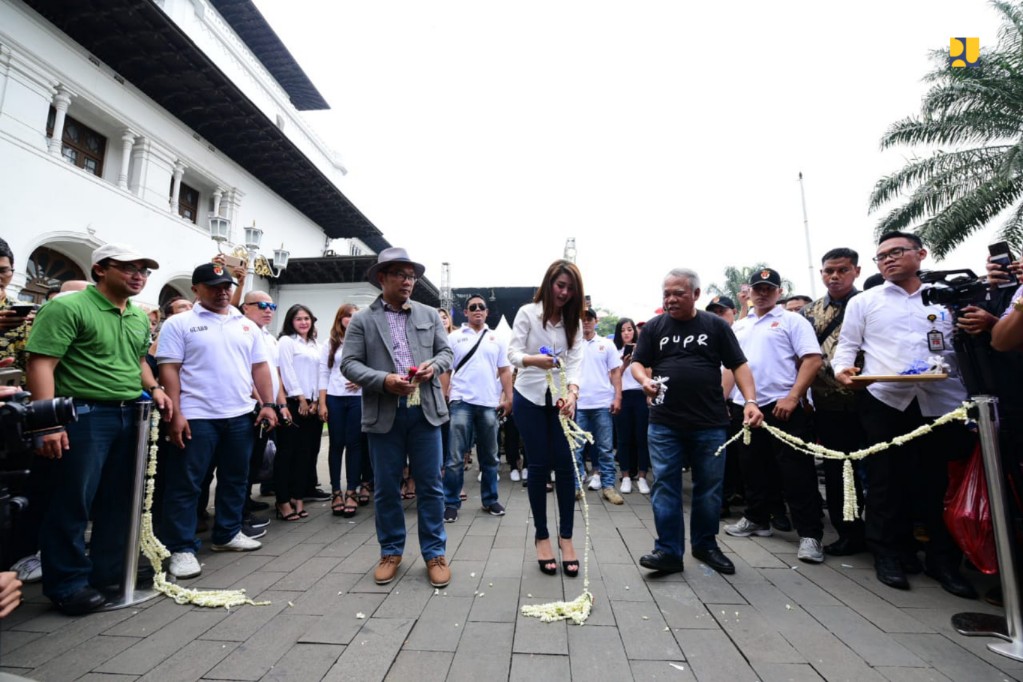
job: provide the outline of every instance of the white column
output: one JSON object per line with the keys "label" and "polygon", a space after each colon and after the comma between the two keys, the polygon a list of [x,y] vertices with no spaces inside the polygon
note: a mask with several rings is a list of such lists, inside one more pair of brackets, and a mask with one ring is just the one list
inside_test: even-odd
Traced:
{"label": "white column", "polygon": [[71,94],[67,89],[62,86],[58,86],[57,92],[52,101],[55,111],[55,117],[52,136],[49,142],[49,152],[53,155],[59,157],[62,155],[62,138],[66,115],[71,101]]}
{"label": "white column", "polygon": [[172,213],[177,213],[179,201],[181,180],[186,167],[179,161],[174,163],[172,178],[171,196],[169,202],[169,208]]}
{"label": "white column", "polygon": [[213,216],[220,216],[220,211],[221,203],[224,193],[223,189],[218,187],[212,194],[213,200]]}
{"label": "white column", "polygon": [[130,129],[125,129],[121,135],[122,144],[121,167],[118,179],[118,187],[125,190],[128,190],[128,181],[129,167],[132,151],[136,137],[136,133]]}

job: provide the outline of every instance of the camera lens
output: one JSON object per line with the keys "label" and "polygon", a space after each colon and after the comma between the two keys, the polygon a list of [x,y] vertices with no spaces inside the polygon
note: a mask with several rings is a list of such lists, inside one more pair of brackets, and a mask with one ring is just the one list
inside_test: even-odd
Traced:
{"label": "camera lens", "polygon": [[28,404],[25,413],[25,431],[34,431],[58,427],[77,420],[77,414],[72,399],[68,398],[56,398],[49,400],[36,400]]}

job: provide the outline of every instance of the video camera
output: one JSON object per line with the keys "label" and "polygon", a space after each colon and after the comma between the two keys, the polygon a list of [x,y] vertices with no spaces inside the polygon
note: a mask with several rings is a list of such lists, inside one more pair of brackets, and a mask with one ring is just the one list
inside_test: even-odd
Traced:
{"label": "video camera", "polygon": [[17,556],[10,556],[14,545],[14,525],[18,518],[28,508],[28,500],[24,496],[12,494],[8,483],[27,477],[30,453],[39,443],[44,435],[58,431],[71,422],[77,420],[77,414],[72,400],[68,398],[32,401],[30,392],[21,391],[6,399],[0,407],[0,570],[5,569]]}
{"label": "video camera", "polygon": [[967,269],[941,271],[920,271],[918,275],[922,283],[933,285],[922,291],[922,300],[925,305],[938,305],[948,308],[955,317],[964,307],[977,304],[987,299],[989,290],[988,285],[971,270]]}

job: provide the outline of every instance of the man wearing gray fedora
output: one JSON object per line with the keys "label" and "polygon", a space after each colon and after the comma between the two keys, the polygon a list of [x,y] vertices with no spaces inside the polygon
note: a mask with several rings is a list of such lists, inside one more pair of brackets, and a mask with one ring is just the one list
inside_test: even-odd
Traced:
{"label": "man wearing gray fedora", "polygon": [[[377,300],[351,318],[345,338],[341,363],[342,375],[363,388],[362,428],[368,435],[371,461],[373,465],[376,530],[382,554],[374,574],[376,584],[387,584],[395,578],[404,550],[406,531],[400,489],[403,468],[407,457],[411,475],[416,483],[419,543],[431,585],[442,588],[450,582],[450,570],[446,561],[446,534],[443,521],[444,503],[441,469],[443,465],[441,426],[449,417],[439,378],[451,367],[453,354],[437,311],[410,299],[416,281],[424,276],[425,266],[410,259],[405,249],[393,246],[380,252],[377,263],[369,268],[366,279],[383,291]],[[412,397],[418,391],[418,401]]]}

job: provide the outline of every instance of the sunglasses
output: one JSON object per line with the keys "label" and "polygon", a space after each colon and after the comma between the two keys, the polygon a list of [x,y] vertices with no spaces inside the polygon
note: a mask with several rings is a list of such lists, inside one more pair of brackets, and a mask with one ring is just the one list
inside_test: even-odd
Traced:
{"label": "sunglasses", "polygon": [[248,303],[245,305],[253,305],[257,306],[261,310],[266,310],[275,311],[277,308],[277,304],[263,301],[255,302]]}
{"label": "sunglasses", "polygon": [[483,311],[487,311],[487,306],[482,303],[475,303],[467,306],[467,310],[471,312]]}

